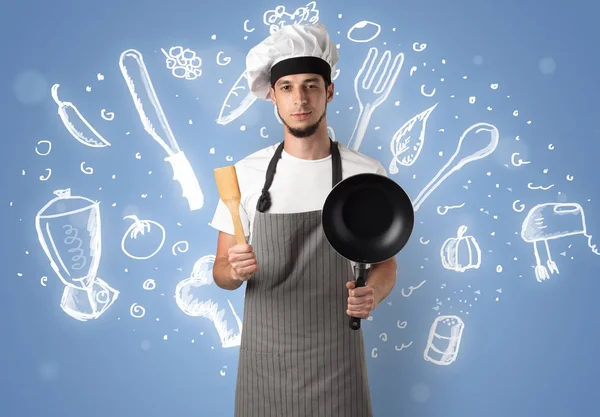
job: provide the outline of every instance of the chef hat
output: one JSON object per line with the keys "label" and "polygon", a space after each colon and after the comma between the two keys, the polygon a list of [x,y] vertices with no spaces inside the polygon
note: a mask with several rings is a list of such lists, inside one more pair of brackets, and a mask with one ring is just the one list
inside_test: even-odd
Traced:
{"label": "chef hat", "polygon": [[293,24],[284,26],[250,50],[246,58],[246,74],[250,90],[260,99],[269,99],[269,88],[282,76],[301,73],[314,73],[322,75],[326,81],[331,82],[331,78],[339,58],[337,48],[332,42],[325,26],[321,24]]}

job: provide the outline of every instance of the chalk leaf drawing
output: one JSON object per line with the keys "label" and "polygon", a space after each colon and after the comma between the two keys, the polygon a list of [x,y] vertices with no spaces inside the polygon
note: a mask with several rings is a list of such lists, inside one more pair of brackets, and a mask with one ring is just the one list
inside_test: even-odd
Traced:
{"label": "chalk leaf drawing", "polygon": [[[129,49],[122,52],[119,62],[119,67],[124,78],[145,131],[163,148],[168,156],[163,159],[171,164],[173,171],[173,179],[179,182],[182,188],[182,194],[188,201],[190,210],[197,210],[202,208],[204,204],[204,197],[195,174],[185,154],[181,151],[172,131],[156,94],[141,53],[133,49]],[[169,144],[159,135],[154,126],[161,126],[163,135],[167,138]],[[154,110],[152,121],[144,108],[144,107]],[[141,87],[136,90],[136,85]]]}
{"label": "chalk leaf drawing", "polygon": [[[227,305],[222,306],[208,298],[206,288],[202,288],[214,284],[212,277],[212,268],[216,257],[212,255],[207,255],[197,260],[194,266],[190,277],[183,280],[178,283],[175,290],[175,298],[177,306],[187,315],[197,317],[203,317],[209,319],[213,324],[218,334],[222,348],[228,348],[240,345],[242,328],[242,321],[236,312],[231,302],[227,299]],[[229,326],[233,323],[232,327]]]}
{"label": "chalk leaf drawing", "polygon": [[97,148],[112,146],[86,119],[79,111],[73,103],[66,101],[61,101],[58,97],[58,90],[59,84],[54,84],[51,88],[51,95],[58,107],[58,114],[67,130],[77,141],[87,146]]}
{"label": "chalk leaf drawing", "polygon": [[418,211],[421,205],[434,190],[448,177],[454,172],[461,170],[466,164],[487,157],[496,149],[499,139],[499,131],[495,126],[490,124],[481,122],[473,125],[463,132],[459,140],[455,151],[446,164],[442,167],[431,181],[423,188],[414,201],[414,210]]}
{"label": "chalk leaf drawing", "polygon": [[[368,126],[371,117],[376,108],[384,102],[388,97],[394,85],[404,63],[404,53],[398,53],[395,57],[393,62],[390,67],[391,52],[387,49],[377,63],[376,68],[373,68],[378,55],[378,49],[375,47],[371,47],[365,59],[354,80],[354,91],[359,104],[360,111],[351,137],[347,146],[353,150],[358,151]],[[380,75],[375,85],[373,83],[377,75]],[[365,71],[368,64],[370,66]]]}
{"label": "chalk leaf drawing", "polygon": [[90,286],[85,290],[68,286],[64,289],[60,304],[63,311],[74,319],[81,321],[86,321],[98,318],[107,311],[110,306],[119,298],[119,292],[111,287],[101,279],[96,277]]}
{"label": "chalk leaf drawing", "polygon": [[257,97],[249,90],[247,82],[247,71],[244,71],[238,78],[224,100],[223,104],[216,122],[221,125],[225,125],[233,121],[241,115],[256,101]]}
{"label": "chalk leaf drawing", "polygon": [[[149,259],[158,253],[162,248],[165,242],[166,234],[164,227],[160,224],[152,220],[140,220],[136,215],[128,215],[123,218],[126,219],[132,219],[134,222],[129,227],[124,234],[121,241],[121,249],[127,256],[133,259],[142,260]],[[151,249],[147,255],[135,255],[131,254],[131,246],[135,245],[135,241],[143,237],[150,243],[144,246],[150,246]]]}
{"label": "chalk leaf drawing", "polygon": [[[548,241],[570,236],[583,235],[588,239],[588,245],[594,254],[600,255],[596,245],[592,243],[592,236],[587,233],[584,209],[578,203],[543,203],[532,207],[529,211],[522,223],[521,236],[525,242],[533,244],[536,263],[535,270],[535,276],[538,282],[549,279],[549,274],[560,273],[556,263],[552,258]],[[545,248],[546,258],[542,257]],[[544,248],[539,247],[543,244]]]}
{"label": "chalk leaf drawing", "polygon": [[457,232],[457,236],[446,239],[442,245],[440,251],[440,255],[442,264],[445,269],[460,272],[464,272],[469,269],[478,269],[481,264],[481,252],[479,244],[473,236],[464,236],[467,229],[466,225],[461,225]]}
{"label": "chalk leaf drawing", "polygon": [[412,166],[418,158],[424,145],[426,126],[429,116],[439,103],[437,103],[424,111],[416,115],[409,120],[396,131],[390,144],[390,149],[392,153],[393,157],[389,167],[390,174],[395,174],[399,172],[397,163],[404,166]]}
{"label": "chalk leaf drawing", "polygon": [[304,6],[297,9],[291,13],[287,13],[285,6],[281,5],[275,7],[275,9],[266,11],[263,16],[263,23],[268,26],[270,34],[276,33],[279,29],[287,24],[300,24],[305,22],[310,23],[317,23],[319,19],[319,12],[316,8],[316,1],[311,1]]}
{"label": "chalk leaf drawing", "polygon": [[432,362],[433,364],[445,366],[452,364],[456,360],[459,350],[464,328],[464,322],[457,316],[451,314],[446,316],[440,316],[436,317],[431,326],[428,338],[424,352],[424,357],[425,361]]}
{"label": "chalk leaf drawing", "polygon": [[166,67],[171,70],[172,75],[177,78],[189,80],[194,80],[202,75],[201,65],[202,67],[202,59],[196,55],[196,53],[190,49],[179,46],[170,47],[168,52],[161,48],[162,53],[166,56]]}
{"label": "chalk leaf drawing", "polygon": [[64,312],[77,320],[84,321],[100,317],[118,298],[119,292],[111,287],[97,276],[101,255],[101,220],[99,203],[85,197],[71,195],[71,189],[54,190],[55,197],[45,204],[35,216],[35,226],[39,242],[50,263],[51,267],[65,286],[60,304]]}

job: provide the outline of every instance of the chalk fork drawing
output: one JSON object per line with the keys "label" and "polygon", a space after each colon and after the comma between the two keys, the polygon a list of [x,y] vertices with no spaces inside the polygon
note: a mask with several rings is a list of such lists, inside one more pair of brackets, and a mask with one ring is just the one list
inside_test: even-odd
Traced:
{"label": "chalk fork drawing", "polygon": [[436,317],[431,326],[427,342],[424,353],[424,359],[437,365],[447,366],[453,363],[456,359],[459,352],[460,345],[464,328],[464,322],[457,316],[451,314],[446,316],[440,316]]}
{"label": "chalk fork drawing", "polygon": [[52,268],[64,285],[85,290],[90,286],[97,273],[101,256],[101,224],[99,204],[85,197],[71,195],[71,189],[53,191],[56,197],[47,202],[35,216],[35,225],[38,239],[43,250],[50,262]]}
{"label": "chalk fork drawing", "polygon": [[[164,227],[160,224],[152,220],[140,220],[136,215],[128,215],[123,218],[126,219],[132,219],[133,223],[129,227],[124,234],[121,241],[121,249],[127,256],[133,259],[142,260],[149,259],[158,253],[162,248],[165,242],[166,234]],[[148,255],[135,255],[131,254],[131,247],[133,244],[129,242],[138,240],[141,237],[151,241],[149,245],[153,249]]]}
{"label": "chalk fork drawing", "polygon": [[[373,70],[373,66],[378,57],[378,49],[375,47],[371,47],[365,59],[354,80],[354,91],[359,104],[360,111],[348,147],[353,150],[358,151],[368,126],[371,117],[376,108],[384,102],[388,97],[394,85],[404,63],[404,53],[398,53],[390,67],[391,52],[387,49],[377,63],[377,67]],[[374,87],[373,85],[376,75],[380,75]],[[368,63],[369,68],[364,72]],[[385,63],[383,69],[380,68]]]}
{"label": "chalk fork drawing", "polygon": [[[236,312],[231,302],[227,300],[229,306],[221,307],[218,303],[206,298],[206,288],[202,288],[213,284],[212,272],[215,256],[211,255],[207,255],[197,260],[194,266],[190,277],[183,280],[178,283],[175,290],[175,299],[178,306],[184,313],[190,316],[207,318],[212,322],[217,332],[223,348],[227,348],[239,346],[241,341],[242,321]],[[226,314],[233,317],[235,324],[231,329],[230,324],[225,318]]]}
{"label": "chalk fork drawing", "polygon": [[66,286],[63,292],[60,305],[63,311],[74,319],[81,321],[85,321],[97,319],[108,310],[108,308],[119,298],[119,292],[111,287],[101,279],[96,277],[89,288],[85,289],[74,288],[70,286]]}
{"label": "chalk fork drawing", "polygon": [[[58,114],[69,133],[79,142],[87,146],[98,148],[110,146],[112,145],[100,134],[93,127],[79,111],[73,103],[65,101],[61,101],[58,97],[58,90],[59,84],[54,84],[51,88],[51,95],[58,107]],[[76,120],[80,126],[78,127],[72,122]]]}
{"label": "chalk fork drawing", "polygon": [[[287,13],[285,6],[281,5],[275,7],[275,9],[266,11],[263,16],[263,23],[269,26],[269,30],[270,34],[276,33],[279,29],[287,24],[299,24],[304,22],[315,23],[319,21],[319,12],[316,8],[316,1],[310,1],[306,6],[298,8],[292,13]],[[285,18],[279,21],[277,21],[282,18]]]}
{"label": "chalk fork drawing", "polygon": [[196,53],[190,49],[179,46],[170,47],[168,52],[161,48],[162,53],[166,58],[165,62],[167,69],[170,69],[173,76],[177,78],[182,78],[188,80],[194,80],[202,75],[201,65],[202,67],[202,59],[196,55]]}
{"label": "chalk fork drawing", "polygon": [[[596,245],[591,243],[593,237],[587,233],[584,209],[578,203],[542,203],[531,208],[522,223],[521,236],[525,242],[533,244],[536,262],[535,275],[538,283],[550,278],[548,273],[560,273],[556,263],[552,258],[549,245],[550,240],[577,235],[584,235],[588,240],[588,245],[596,255],[600,255]],[[542,262],[542,245],[543,243],[546,254],[545,262]]]}
{"label": "chalk fork drawing", "polygon": [[35,226],[39,242],[54,271],[65,286],[60,304],[63,311],[75,319],[84,321],[100,317],[118,298],[119,292],[97,277],[98,268],[101,257],[101,220],[99,204],[85,197],[72,195],[70,189],[54,190],[55,197],[43,206],[35,216]]}
{"label": "chalk fork drawing", "polygon": [[393,157],[389,167],[389,174],[395,174],[399,172],[397,163],[404,166],[412,166],[418,158],[424,145],[426,126],[429,116],[436,107],[438,102],[424,111],[416,115],[409,120],[396,131],[390,144],[390,149],[392,153]]}
{"label": "chalk fork drawing", "polygon": [[442,264],[445,269],[460,272],[464,272],[469,269],[478,269],[481,264],[481,252],[479,244],[473,236],[464,236],[467,229],[466,225],[461,225],[457,232],[457,236],[446,239],[442,245],[440,251],[440,255]]}
{"label": "chalk fork drawing", "polygon": [[[120,54],[119,66],[133,100],[135,106],[145,130],[165,151],[168,155],[163,159],[171,164],[173,171],[173,179],[179,182],[182,188],[182,194],[188,201],[190,210],[197,210],[202,208],[204,204],[204,197],[195,174],[185,154],[180,149],[161,106],[144,63],[143,56],[139,51],[132,49],[127,49]],[[143,106],[145,106],[154,110],[155,121],[151,121]],[[162,126],[163,134],[168,139],[168,144],[156,131],[154,126]],[[136,85],[144,87],[136,90]]]}
{"label": "chalk fork drawing", "polygon": [[[216,121],[218,124],[225,125],[236,119],[241,115],[256,101],[257,97],[249,90],[247,82],[247,71],[245,70],[238,78],[230,90],[225,99],[222,106],[218,117]],[[240,100],[243,95],[243,98]]]}
{"label": "chalk fork drawing", "polygon": [[[421,205],[434,190],[449,176],[454,172],[461,170],[463,166],[476,160],[482,159],[488,156],[496,149],[499,139],[499,130],[493,125],[481,122],[473,125],[463,132],[459,140],[455,151],[446,164],[442,167],[431,181],[423,188],[414,201],[414,210],[418,211]],[[459,160],[455,161],[459,156]]]}

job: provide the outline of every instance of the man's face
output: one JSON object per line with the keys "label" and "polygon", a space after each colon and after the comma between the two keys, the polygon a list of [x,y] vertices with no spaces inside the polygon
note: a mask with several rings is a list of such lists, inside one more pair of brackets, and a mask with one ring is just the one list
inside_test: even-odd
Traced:
{"label": "man's face", "polygon": [[326,89],[323,77],[316,74],[295,74],[281,77],[270,91],[272,101],[276,106],[279,117],[292,135],[299,138],[308,137],[315,133],[326,114],[326,107],[333,97],[333,83]]}

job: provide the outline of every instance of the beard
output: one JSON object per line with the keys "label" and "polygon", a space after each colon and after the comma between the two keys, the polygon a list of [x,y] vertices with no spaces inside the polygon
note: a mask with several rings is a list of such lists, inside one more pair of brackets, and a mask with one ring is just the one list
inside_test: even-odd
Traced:
{"label": "beard", "polygon": [[277,106],[277,113],[280,119],[284,125],[293,136],[297,138],[304,138],[312,136],[318,129],[326,114],[327,107],[325,107],[323,113],[320,117],[314,124],[301,128],[295,128],[286,123],[284,119],[281,115]]}

